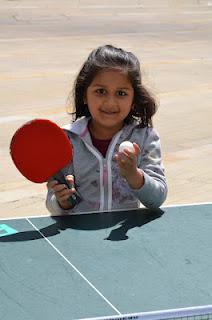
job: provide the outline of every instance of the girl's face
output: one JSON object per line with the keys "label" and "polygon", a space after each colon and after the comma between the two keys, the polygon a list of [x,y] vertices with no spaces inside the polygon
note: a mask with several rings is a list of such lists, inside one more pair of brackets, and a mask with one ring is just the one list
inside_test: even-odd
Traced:
{"label": "girl's face", "polygon": [[122,128],[124,120],[127,116],[132,108],[133,101],[134,97],[134,90],[127,76],[123,73],[117,70],[106,70],[98,73],[91,83],[87,90],[86,97],[86,102],[88,106],[91,116],[91,128],[94,134],[98,133],[100,139],[101,132],[112,136]]}

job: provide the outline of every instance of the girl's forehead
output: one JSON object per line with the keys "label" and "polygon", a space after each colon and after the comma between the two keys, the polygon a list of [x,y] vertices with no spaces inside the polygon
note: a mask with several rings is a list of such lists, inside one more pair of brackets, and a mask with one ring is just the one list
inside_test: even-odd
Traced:
{"label": "girl's forehead", "polygon": [[113,83],[120,83],[127,85],[131,85],[131,83],[126,72],[119,70],[111,69],[107,69],[105,70],[99,71],[93,79],[94,80],[90,83],[93,84],[100,83],[104,84],[102,83],[108,84],[106,83],[111,83],[111,79]]}

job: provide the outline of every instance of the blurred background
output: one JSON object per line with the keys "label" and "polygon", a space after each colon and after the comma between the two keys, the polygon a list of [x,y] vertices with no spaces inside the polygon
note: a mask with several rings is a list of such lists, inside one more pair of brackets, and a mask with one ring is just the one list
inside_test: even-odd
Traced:
{"label": "blurred background", "polygon": [[91,0],[0,0],[0,203],[0,217],[31,216],[49,214],[45,207],[46,186],[31,183],[22,177],[10,159],[9,146],[11,138],[17,128],[27,121],[38,117],[52,120],[62,126],[70,121],[70,116],[66,113],[67,99],[77,72],[92,49],[100,45],[111,44],[133,52],[140,58],[144,83],[154,94],[159,102],[159,109],[154,118],[154,125],[161,137],[163,156],[169,188],[169,193],[165,205],[170,205],[203,202],[210,202],[212,198],[212,31],[212,2],[202,0],[163,0],[156,1],[146,0],[113,0],[103,1]]}

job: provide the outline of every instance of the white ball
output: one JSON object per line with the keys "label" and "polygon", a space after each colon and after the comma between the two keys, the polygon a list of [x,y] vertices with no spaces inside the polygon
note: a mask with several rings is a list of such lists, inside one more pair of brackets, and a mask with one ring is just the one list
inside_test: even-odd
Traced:
{"label": "white ball", "polygon": [[128,141],[125,141],[121,143],[119,147],[119,152],[123,152],[125,150],[123,149],[127,149],[131,152],[134,152],[134,147],[132,142]]}

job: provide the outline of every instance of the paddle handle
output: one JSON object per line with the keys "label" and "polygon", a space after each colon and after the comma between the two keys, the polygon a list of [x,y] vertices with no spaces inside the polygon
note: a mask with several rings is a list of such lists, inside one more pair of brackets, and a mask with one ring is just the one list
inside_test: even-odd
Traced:
{"label": "paddle handle", "polygon": [[[68,189],[70,189],[75,186],[73,185],[69,185],[69,184],[66,179],[62,172],[61,171],[57,172],[54,176],[54,180],[55,178],[60,184],[64,184],[66,185]],[[77,191],[76,192],[72,194],[69,198],[70,199],[68,199],[72,206],[74,206],[80,202],[81,201],[81,197]]]}

